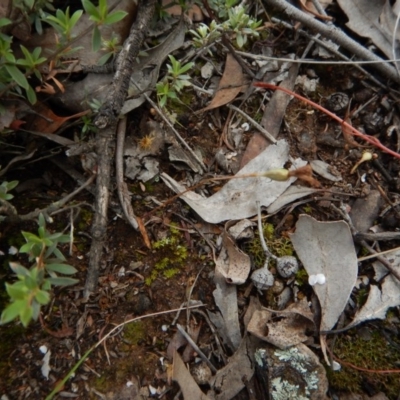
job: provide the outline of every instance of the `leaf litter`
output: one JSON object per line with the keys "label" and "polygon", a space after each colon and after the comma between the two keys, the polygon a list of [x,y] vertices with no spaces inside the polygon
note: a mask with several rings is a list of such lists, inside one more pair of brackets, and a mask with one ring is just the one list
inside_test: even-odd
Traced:
{"label": "leaf litter", "polygon": [[[224,231],[213,226],[204,234],[198,230],[216,249],[213,296],[216,309],[207,309],[210,331],[215,327],[222,342],[219,352],[211,349],[208,355],[220,365],[218,372],[199,384],[184,363],[194,363],[195,351],[177,330],[171,337],[166,355],[174,363],[167,368],[168,378],[177,381],[185,399],[233,399],[255,375],[259,381],[270,381],[265,391],[274,398],[325,399],[328,386],[326,375],[319,358],[309,349],[317,346],[312,336],[321,331],[321,349],[329,366],[326,348],[329,343],[324,333],[333,329],[354,304],[353,296],[358,273],[357,248],[348,221],[324,221],[333,217],[324,214],[322,205],[315,214],[321,221],[307,215],[295,214],[297,222],[284,224],[286,219],[301,202],[295,202],[318,194],[329,198],[343,181],[349,179],[346,170],[333,174],[327,158],[317,159],[293,150],[296,146],[294,140],[280,139],[274,144],[268,144],[264,138],[254,148],[246,147],[246,162],[241,164],[243,168],[216,193],[208,197],[185,188],[193,183],[189,173],[175,176],[186,177],[179,183],[171,174],[161,173],[150,157],[158,156],[165,143],[154,151],[139,151],[137,145],[125,148],[125,156],[146,162],[133,161],[126,176],[134,180],[143,168],[141,177],[144,183],[158,176],[202,219],[201,226],[227,221]],[[297,297],[307,283],[300,284],[301,274],[287,275],[277,273],[278,267],[267,259],[262,268],[254,270],[252,255],[247,254],[242,243],[254,239],[252,218],[257,214],[257,201],[267,212],[267,220],[278,221],[273,215],[283,209],[286,213],[277,214],[283,220],[280,233],[288,237],[308,276],[308,286],[319,300],[310,308],[311,296]],[[161,66],[167,55],[183,46],[186,29],[181,20],[161,44],[149,50],[147,56],[140,60],[132,80],[128,99],[125,103],[124,114],[134,110],[147,101],[141,93],[155,85]],[[361,0],[348,2],[352,8],[337,0],[349,17],[349,27],[362,35],[366,34],[389,58],[393,50],[390,46],[393,24],[393,10],[387,0],[374,5],[375,14],[356,11],[367,4]],[[368,284],[368,296],[364,305],[356,311],[346,329],[352,328],[367,321],[385,318],[388,310],[400,304],[399,283],[380,261],[375,261],[375,282]],[[237,60],[228,52],[222,78],[210,103],[197,112],[206,115],[219,112],[247,88],[247,78]],[[294,170],[304,167],[309,162],[316,173],[324,177],[324,189],[304,186],[293,176],[283,182],[264,177],[240,178],[240,175],[248,175],[290,166]],[[269,129],[278,133],[290,99],[287,94],[280,93],[282,110],[276,105]],[[280,284],[288,289],[289,297],[284,309],[280,311],[261,306],[282,294]],[[274,79],[296,80],[298,67],[283,71],[276,71]],[[200,346],[203,324],[187,328],[191,337]],[[170,163],[176,165],[182,161],[190,168],[190,162],[173,155],[170,150]],[[399,252],[384,258],[397,268]],[[51,370],[48,359],[44,361],[42,372],[47,379]],[[242,306],[249,303],[245,317],[245,330],[242,325]],[[78,337],[86,335],[83,323],[79,320]],[[324,18],[320,10],[312,10],[313,16]],[[262,125],[267,126],[268,113],[264,113]],[[252,293],[258,296],[248,297],[253,285],[257,288]],[[302,2],[308,11],[312,6],[310,2]],[[294,256],[278,256],[274,261]],[[365,27],[372,23],[373,28],[366,32]],[[185,238],[190,242],[190,227]],[[185,345],[186,349],[181,357],[179,352]],[[227,353],[230,361],[222,362]],[[112,288],[119,287],[119,283],[113,282]],[[74,94],[71,87],[65,94]],[[169,224],[168,218],[164,218],[162,223]],[[88,92],[82,91],[86,101]],[[285,122],[290,134],[290,123]],[[3,126],[9,126],[10,122],[6,120]],[[74,97],[70,102],[79,104]],[[281,370],[290,371],[286,376]]]}

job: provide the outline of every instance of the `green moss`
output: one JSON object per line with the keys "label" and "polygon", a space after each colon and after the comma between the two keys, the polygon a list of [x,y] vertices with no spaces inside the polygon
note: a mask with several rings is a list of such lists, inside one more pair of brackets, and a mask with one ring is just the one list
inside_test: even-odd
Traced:
{"label": "green moss", "polygon": [[[357,336],[350,336],[350,331],[348,335],[343,335],[338,337],[333,350],[335,355],[341,360],[362,368],[370,370],[389,370],[398,369],[397,363],[399,359],[399,351],[393,346],[378,332],[373,332],[371,340],[365,340]],[[361,393],[363,384],[367,382],[378,391],[382,391],[391,399],[396,399],[400,390],[400,382],[397,374],[382,374],[359,371],[342,364],[342,369],[334,373],[331,369],[327,369],[327,373],[330,384],[334,389],[345,392]],[[399,345],[400,339],[391,338]]]}
{"label": "green moss", "polygon": [[[290,240],[282,237],[276,237],[275,233],[275,229],[273,225],[269,223],[263,223],[263,230],[264,238],[270,251],[278,257],[293,255],[294,250]],[[258,268],[262,267],[265,262],[265,254],[261,244],[260,237],[257,231],[255,238],[250,242],[245,245],[245,251],[249,253],[252,257],[255,265]]]}
{"label": "green moss", "polygon": [[177,275],[180,271],[182,266],[184,266],[185,262],[188,257],[188,250],[181,242],[181,232],[174,227],[177,225],[171,224],[170,230],[170,234],[166,237],[154,243],[153,246],[157,260],[155,261],[154,266],[149,276],[145,280],[146,285],[151,285],[151,283],[161,275],[168,279],[169,279]]}
{"label": "green moss", "polygon": [[78,229],[82,231],[86,230],[87,228],[91,226],[93,217],[93,212],[86,208],[82,207],[80,211],[79,220],[79,221],[77,225]]}
{"label": "green moss", "polygon": [[126,341],[133,345],[137,345],[146,338],[146,329],[145,324],[143,321],[139,320],[139,321],[129,323],[124,326],[123,336]]}
{"label": "green moss", "polygon": [[296,279],[296,281],[299,286],[302,286],[308,283],[308,274],[304,268],[300,269],[299,270],[295,275]]}

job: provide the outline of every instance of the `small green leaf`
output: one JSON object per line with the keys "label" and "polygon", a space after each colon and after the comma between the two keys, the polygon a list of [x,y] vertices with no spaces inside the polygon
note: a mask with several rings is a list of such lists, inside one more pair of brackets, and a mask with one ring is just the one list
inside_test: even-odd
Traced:
{"label": "small green leaf", "polygon": [[91,16],[92,20],[100,21],[101,17],[97,7],[95,7],[93,3],[92,3],[88,0],[82,0],[82,4],[84,8],[86,13],[87,13]]}
{"label": "small green leaf", "polygon": [[99,10],[101,17],[102,22],[104,22],[104,20],[106,17],[108,12],[107,1],[108,0],[99,0]]}
{"label": "small green leaf", "polygon": [[21,322],[24,327],[27,327],[32,318],[33,312],[32,307],[27,300],[20,310],[20,314],[19,312]]}
{"label": "small green leaf", "polygon": [[22,72],[16,67],[15,66],[6,64],[5,67],[7,71],[13,79],[17,82],[18,85],[27,90],[29,88],[29,84],[26,78]]}
{"label": "small green leaf", "polygon": [[41,238],[34,234],[30,232],[23,231],[21,232],[27,242],[32,242],[37,244],[41,244],[42,242]]}
{"label": "small green leaf", "polygon": [[67,264],[63,264],[49,263],[50,264],[46,264],[46,269],[52,271],[60,273],[67,275],[71,275],[76,273],[77,272],[78,272],[75,268]]}
{"label": "small green leaf", "polygon": [[[24,282],[18,282],[15,284],[11,285],[7,283],[5,284],[6,286],[6,290],[11,299],[16,300],[24,299],[25,298],[27,293],[28,293],[28,289],[24,284]],[[20,283],[20,285],[17,284]]]}
{"label": "small green leaf", "polygon": [[107,62],[113,54],[113,53],[110,52],[110,53],[105,54],[101,57],[100,58],[97,63],[97,65],[101,66],[106,64]]}
{"label": "small green leaf", "polygon": [[45,305],[49,303],[50,301],[50,296],[49,292],[43,290],[39,290],[35,295],[35,298],[38,303],[42,305]]}
{"label": "small green leaf", "polygon": [[83,12],[83,10],[78,10],[71,16],[70,21],[70,29],[72,29],[78,21],[80,18]]}
{"label": "small green leaf", "polygon": [[99,29],[96,25],[93,30],[92,43],[92,50],[95,52],[99,51],[101,47],[101,42],[102,42],[101,38],[101,34]]}
{"label": "small green leaf", "polygon": [[19,315],[21,310],[24,306],[26,301],[22,300],[18,300],[10,304],[3,310],[0,323],[3,324],[7,323],[13,320]]}
{"label": "small green leaf", "polygon": [[18,275],[23,276],[29,276],[29,270],[18,263],[14,262],[10,262],[9,265],[13,272]]}
{"label": "small green leaf", "polygon": [[244,36],[240,33],[237,33],[236,40],[236,42],[239,48],[242,48],[245,42]]}
{"label": "small green leaf", "polygon": [[106,17],[104,20],[104,24],[110,25],[120,21],[125,17],[128,13],[124,11],[116,11],[112,13],[106,16]]}
{"label": "small green leaf", "polygon": [[35,300],[33,300],[32,303],[31,307],[32,309],[32,319],[36,321],[38,319],[40,312],[41,305]]}
{"label": "small green leaf", "polygon": [[181,67],[179,71],[179,75],[182,75],[183,74],[192,68],[195,64],[194,62],[189,62],[191,63],[188,63]]}
{"label": "small green leaf", "polygon": [[80,282],[79,281],[79,280],[71,278],[65,277],[50,277],[52,278],[48,278],[48,280],[52,285],[59,286],[67,286],[74,285]]}
{"label": "small green leaf", "polygon": [[37,97],[35,92],[31,86],[29,86],[26,92],[28,101],[33,105],[37,102]]}
{"label": "small green leaf", "polygon": [[0,18],[0,28],[1,28],[10,24],[11,24],[11,20],[10,20],[7,18]]}
{"label": "small green leaf", "polygon": [[19,249],[20,254],[21,253],[29,253],[35,245],[35,243],[29,242],[25,244]]}
{"label": "small green leaf", "polygon": [[19,181],[15,180],[14,181],[8,182],[7,181],[6,188],[7,186],[7,191],[9,191],[15,188],[19,183]]}
{"label": "small green leaf", "polygon": [[28,61],[30,65],[34,65],[33,57],[32,56],[29,50],[22,45],[20,45],[20,47],[25,56],[26,60]]}
{"label": "small green leaf", "polygon": [[35,1],[36,0],[24,0],[25,5],[31,9],[33,8]]}

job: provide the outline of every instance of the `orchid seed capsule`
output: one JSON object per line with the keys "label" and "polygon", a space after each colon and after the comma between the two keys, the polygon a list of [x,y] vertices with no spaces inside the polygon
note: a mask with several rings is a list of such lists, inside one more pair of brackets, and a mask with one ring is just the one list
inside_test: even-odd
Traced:
{"label": "orchid seed capsule", "polygon": [[260,176],[267,177],[273,180],[278,181],[285,181],[289,179],[289,172],[288,170],[283,168],[278,168],[280,169],[274,169],[266,171],[261,173]]}

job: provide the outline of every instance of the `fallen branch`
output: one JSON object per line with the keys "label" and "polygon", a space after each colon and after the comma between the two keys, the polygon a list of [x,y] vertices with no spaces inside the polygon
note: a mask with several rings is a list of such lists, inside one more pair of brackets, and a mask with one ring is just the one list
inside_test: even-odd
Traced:
{"label": "fallen branch", "polygon": [[123,211],[125,216],[132,227],[137,231],[139,227],[131,204],[131,195],[125,182],[124,181],[123,158],[127,118],[125,115],[118,123],[117,132],[116,164],[116,174],[117,188],[118,194]]}
{"label": "fallen branch", "polygon": [[137,19],[133,24],[129,36],[125,41],[116,63],[117,69],[114,76],[110,91],[94,122],[99,129],[96,139],[96,151],[98,159],[98,175],[96,183],[96,198],[95,213],[92,226],[92,239],[87,277],[83,296],[86,301],[97,286],[100,264],[102,259],[103,249],[107,236],[107,213],[109,202],[109,191],[112,159],[116,125],[128,92],[129,84],[136,58],[144,41],[146,32],[155,8],[156,0],[142,0],[139,5]]}
{"label": "fallen branch", "polygon": [[400,159],[400,154],[392,150],[385,146],[376,138],[372,136],[362,133],[351,125],[335,114],[331,112],[322,106],[292,91],[282,87],[267,83],[263,82],[256,82],[253,86],[269,89],[276,90],[280,90],[308,104],[331,117],[333,119],[340,123],[342,127],[346,128],[346,133],[347,133],[360,138],[385,152],[395,157]]}

